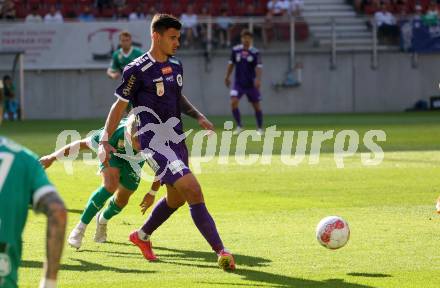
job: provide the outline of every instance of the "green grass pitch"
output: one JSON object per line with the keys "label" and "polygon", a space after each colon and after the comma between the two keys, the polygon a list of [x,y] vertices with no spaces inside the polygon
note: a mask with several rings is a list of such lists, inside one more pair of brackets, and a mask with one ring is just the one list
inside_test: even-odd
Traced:
{"label": "green grass pitch", "polygon": [[[355,129],[361,136],[369,129],[383,129],[387,135],[387,141],[380,144],[385,152],[385,159],[379,166],[368,167],[362,166],[359,153],[345,160],[345,169],[337,169],[332,152],[333,140],[326,141],[323,146],[319,164],[309,165],[307,161],[293,167],[282,164],[279,154],[280,141],[275,141],[275,154],[270,165],[239,166],[234,160],[228,165],[218,165],[216,159],[202,165],[202,173],[197,176],[202,186],[207,205],[215,220],[223,241],[236,257],[237,272],[225,273],[217,267],[216,257],[193,224],[186,205],[153,234],[153,244],[160,261],[151,264],[144,260],[137,249],[128,242],[128,234],[142,224],[146,217],[141,215],[138,206],[150,183],[144,181],[124,211],[109,222],[108,244],[93,243],[94,221],[89,225],[83,246],[79,252],[65,246],[59,280],[59,287],[326,287],[331,288],[404,287],[438,287],[440,276],[440,216],[434,213],[435,200],[440,194],[440,113],[391,114],[266,116],[266,126],[275,125],[282,130],[330,130]],[[54,150],[57,133],[65,129],[77,129],[84,137],[87,131],[102,127],[104,119],[73,121],[28,121],[20,123],[4,123],[0,130],[0,134],[10,137],[41,155]],[[47,173],[62,195],[69,210],[68,234],[76,223],[90,194],[100,183],[95,166],[76,161],[73,165],[73,176],[64,172],[63,163],[56,163]],[[40,279],[44,254],[45,217],[30,213],[24,235],[24,251],[19,283],[21,287],[35,287]],[[350,223],[351,239],[345,247],[332,252],[320,246],[315,239],[315,228],[320,219],[329,215],[340,215]],[[250,143],[247,151],[254,153],[261,151],[261,144]],[[213,117],[219,129],[227,118]],[[254,124],[254,119],[249,117],[244,119],[250,129]],[[195,123],[188,119],[185,126],[195,128]],[[157,199],[165,193],[162,187]]]}

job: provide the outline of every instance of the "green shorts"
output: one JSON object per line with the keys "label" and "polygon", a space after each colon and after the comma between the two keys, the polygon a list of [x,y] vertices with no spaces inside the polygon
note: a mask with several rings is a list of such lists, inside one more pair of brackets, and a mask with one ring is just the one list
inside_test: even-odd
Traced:
{"label": "green shorts", "polygon": [[[140,175],[137,174],[131,166],[129,162],[114,155],[111,155],[109,162],[109,167],[118,168],[120,175],[119,183],[124,187],[129,190],[134,191],[138,188],[140,181]],[[100,162],[99,171],[101,171],[106,167]],[[140,167],[143,167],[144,162],[140,163]]]}

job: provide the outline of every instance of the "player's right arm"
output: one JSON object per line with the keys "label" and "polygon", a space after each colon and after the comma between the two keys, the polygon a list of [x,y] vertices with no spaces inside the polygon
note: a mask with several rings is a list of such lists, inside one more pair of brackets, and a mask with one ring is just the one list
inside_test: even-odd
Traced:
{"label": "player's right arm", "polygon": [[110,64],[110,66],[107,70],[107,74],[111,79],[116,80],[120,77],[119,66],[118,68],[119,63],[116,51],[115,51],[112,56],[112,60]]}
{"label": "player's right arm", "polygon": [[44,213],[47,217],[46,242],[46,257],[44,265],[44,274],[39,286],[42,288],[49,288],[56,287],[57,274],[59,270],[61,257],[64,244],[67,218],[67,212],[63,202],[53,186],[49,181],[45,172],[37,159],[32,159],[27,168],[29,169],[27,174],[30,176],[29,181],[32,192],[32,202],[35,211]]}
{"label": "player's right arm", "polygon": [[100,141],[99,140],[98,156],[101,162],[105,164],[107,163],[110,157],[110,153],[116,152],[115,148],[109,144],[109,140],[118,126],[120,121],[121,120],[128,105],[129,101],[133,100],[135,94],[139,86],[139,81],[136,74],[135,66],[127,65],[123,73],[122,82],[115,92],[115,95],[118,99],[114,103],[111,108],[106,121]]}
{"label": "player's right arm", "polygon": [[41,197],[41,198],[38,202],[35,211],[43,213],[47,216],[46,245],[46,260],[44,266],[44,275],[40,283],[40,288],[47,288],[56,287],[57,275],[59,270],[61,257],[64,244],[67,215],[66,209],[63,202],[56,192],[51,192]]}
{"label": "player's right arm", "polygon": [[235,56],[234,55],[234,50],[232,50],[230,59],[228,63],[226,74],[224,81],[225,85],[229,88],[231,83],[230,78],[232,74],[234,67]]}
{"label": "player's right arm", "polygon": [[155,196],[157,192],[160,188],[161,184],[159,180],[155,181],[154,181],[151,186],[150,191],[146,193],[142,201],[139,206],[141,207],[141,213],[144,215],[146,211],[149,207],[151,207],[154,202]]}
{"label": "player's right arm", "polygon": [[88,145],[88,141],[87,139],[83,139],[81,140],[75,141],[71,143],[66,145],[58,150],[48,155],[41,157],[39,160],[42,166],[46,169],[50,167],[53,163],[55,161],[60,158],[69,156],[71,151],[79,151],[91,148]]}

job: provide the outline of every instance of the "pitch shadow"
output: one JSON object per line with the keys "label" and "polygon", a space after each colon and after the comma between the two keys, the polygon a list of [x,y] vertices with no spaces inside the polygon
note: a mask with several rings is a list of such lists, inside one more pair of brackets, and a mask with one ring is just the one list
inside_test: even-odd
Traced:
{"label": "pitch shadow", "polygon": [[[76,271],[86,272],[93,271],[110,271],[120,273],[132,273],[136,274],[141,273],[156,273],[156,271],[151,271],[132,269],[121,268],[106,266],[99,264],[79,259],[70,258],[68,259],[73,260],[79,262],[79,265],[62,264],[60,268],[61,270]],[[21,263],[21,267],[32,268],[43,268],[43,263],[39,261],[25,260]]]}
{"label": "pitch shadow", "polygon": [[391,277],[393,276],[389,274],[375,273],[365,273],[351,272],[346,274],[350,276],[361,277],[379,278],[384,278]]}

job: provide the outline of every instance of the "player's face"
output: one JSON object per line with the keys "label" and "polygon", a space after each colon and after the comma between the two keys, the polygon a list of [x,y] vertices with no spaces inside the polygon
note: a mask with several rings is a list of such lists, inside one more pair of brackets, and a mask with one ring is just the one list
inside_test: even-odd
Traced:
{"label": "player's face", "polygon": [[246,47],[250,47],[252,43],[252,37],[251,37],[247,35],[243,36],[242,35],[241,40],[242,44]]}
{"label": "player's face", "polygon": [[158,44],[163,53],[170,56],[175,54],[180,45],[179,38],[180,40],[180,31],[174,28],[170,28],[165,31],[162,35],[158,33]]}
{"label": "player's face", "polygon": [[132,41],[131,37],[123,36],[120,39],[120,45],[123,50],[128,50],[130,49],[132,45]]}

